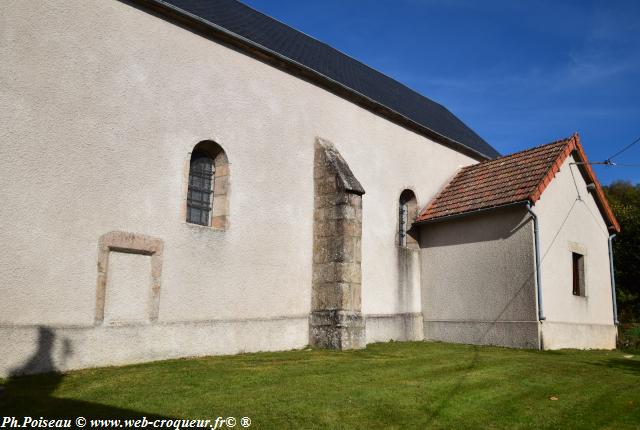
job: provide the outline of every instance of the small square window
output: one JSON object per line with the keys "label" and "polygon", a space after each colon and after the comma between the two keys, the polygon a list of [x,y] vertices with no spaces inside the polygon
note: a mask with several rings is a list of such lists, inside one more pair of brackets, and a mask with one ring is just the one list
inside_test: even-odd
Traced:
{"label": "small square window", "polygon": [[578,253],[572,252],[572,275],[573,283],[572,281],[573,295],[576,296],[585,296],[585,287],[584,264],[584,255]]}

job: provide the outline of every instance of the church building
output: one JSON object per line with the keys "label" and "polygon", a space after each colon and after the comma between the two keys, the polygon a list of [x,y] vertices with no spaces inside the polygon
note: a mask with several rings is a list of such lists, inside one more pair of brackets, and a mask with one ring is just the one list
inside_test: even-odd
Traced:
{"label": "church building", "polygon": [[580,348],[615,348],[617,329],[611,241],[620,228],[588,162],[579,134],[504,157],[445,107],[327,45],[235,0],[63,0],[52,2],[9,0],[0,3],[0,170],[2,185],[0,216],[0,376],[132,363],[171,358],[319,347],[343,350],[362,348],[372,342],[433,340],[537,349]]}

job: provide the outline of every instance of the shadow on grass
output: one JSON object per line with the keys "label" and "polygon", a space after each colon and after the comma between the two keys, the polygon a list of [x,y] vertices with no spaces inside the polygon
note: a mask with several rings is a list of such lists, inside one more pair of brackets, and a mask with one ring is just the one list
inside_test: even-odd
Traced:
{"label": "shadow on grass", "polygon": [[461,392],[464,386],[472,372],[477,369],[480,359],[479,349],[478,345],[473,345],[473,356],[469,362],[461,371],[463,372],[456,382],[446,394],[436,403],[433,406],[427,413],[431,422],[439,418],[443,411],[449,406],[454,403],[454,397]]}
{"label": "shadow on grass", "polygon": [[[12,370],[9,377],[0,388],[0,409],[5,416],[15,416],[20,424],[21,417],[73,419],[78,416],[89,418],[140,418],[144,416],[150,419],[176,419],[133,410],[78,400],[58,398],[53,395],[65,378],[64,374],[57,372],[53,355],[56,338],[54,331],[41,325],[38,329],[38,339],[36,349],[32,356],[21,366]],[[71,343],[68,339],[62,339],[62,361],[74,353]],[[31,375],[35,373],[45,373],[38,375]]]}
{"label": "shadow on grass", "polygon": [[640,375],[640,361],[636,360],[621,358],[612,358],[598,365],[610,368],[618,369]]}

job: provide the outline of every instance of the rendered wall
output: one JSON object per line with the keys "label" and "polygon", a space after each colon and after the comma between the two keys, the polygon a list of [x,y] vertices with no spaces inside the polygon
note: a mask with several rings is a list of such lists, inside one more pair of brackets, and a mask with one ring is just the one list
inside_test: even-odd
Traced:
{"label": "rendered wall", "polygon": [[[40,366],[64,369],[181,356],[295,348],[306,346],[311,298],[313,197],[313,155],[316,136],[332,140],[368,193],[363,197],[362,250],[362,312],[376,321],[367,332],[367,340],[388,340],[408,316],[421,312],[419,301],[404,300],[418,291],[398,291],[402,278],[395,240],[399,194],[408,187],[415,191],[419,206],[430,200],[459,167],[476,161],[433,142],[311,84],[124,3],[100,0],[42,2],[0,1],[0,178],[3,184],[3,203],[0,207],[0,341],[0,374],[22,369],[33,356],[54,354]],[[164,241],[162,274],[157,322],[122,325],[95,324],[98,241],[102,235],[114,231],[137,233]],[[194,145],[207,138],[223,146],[230,162],[229,223],[226,232],[184,223],[185,171]]]}
{"label": "rendered wall", "polygon": [[[533,208],[539,218],[542,278],[543,307],[546,319],[542,324],[542,340],[544,349],[573,348],[597,348],[610,349],[615,348],[616,330],[613,320],[610,271],[608,256],[608,240],[609,232],[592,196],[586,188],[586,184],[576,165],[571,165],[575,160],[570,155]],[[586,296],[574,296],[572,290],[572,251],[584,254]]]}
{"label": "rendered wall", "polygon": [[420,227],[422,254],[422,307],[425,339],[474,344],[487,344],[518,347],[538,348],[538,328],[535,285],[535,263],[532,222],[523,206],[496,210],[451,220],[425,224]]}

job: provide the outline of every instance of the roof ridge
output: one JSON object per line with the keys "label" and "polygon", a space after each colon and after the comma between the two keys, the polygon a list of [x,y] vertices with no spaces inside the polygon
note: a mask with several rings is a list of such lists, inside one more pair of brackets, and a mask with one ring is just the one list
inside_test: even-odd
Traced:
{"label": "roof ridge", "polygon": [[519,151],[499,157],[493,159],[487,160],[482,161],[476,164],[471,165],[468,167],[474,167],[483,166],[491,163],[503,161],[507,159],[533,152],[548,147],[561,144],[567,144],[575,138],[576,134],[574,134],[571,136],[566,138],[543,144],[534,147]]}

